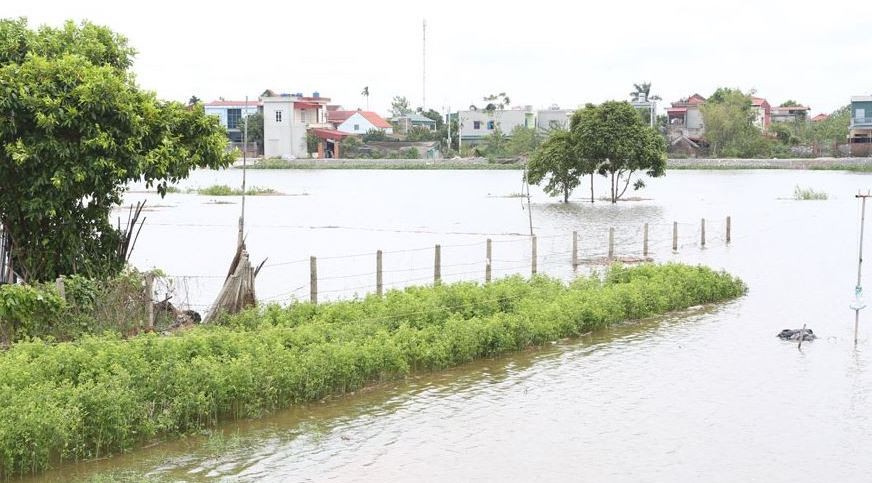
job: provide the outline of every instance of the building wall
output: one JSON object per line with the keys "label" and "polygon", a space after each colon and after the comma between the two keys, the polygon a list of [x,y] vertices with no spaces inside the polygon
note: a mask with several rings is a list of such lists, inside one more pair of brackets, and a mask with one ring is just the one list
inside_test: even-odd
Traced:
{"label": "building wall", "polygon": [[[461,136],[464,141],[484,138],[494,132],[497,127],[507,136],[516,126],[529,127],[535,127],[535,113],[527,110],[514,109],[512,110],[498,110],[491,113],[479,110],[477,111],[459,111]],[[476,129],[476,122],[478,122],[478,129]]]}
{"label": "building wall", "polygon": [[569,129],[570,119],[574,111],[564,109],[562,110],[542,110],[537,112],[536,119],[537,128],[541,131],[547,131],[551,129],[553,124],[559,125],[562,129]]}
{"label": "building wall", "polygon": [[685,126],[690,132],[697,131],[701,134],[704,129],[704,125],[702,113],[698,106],[688,106],[686,116],[687,121]]}
{"label": "building wall", "polygon": [[246,109],[244,105],[236,106],[204,106],[205,112],[208,115],[216,116],[219,118],[221,125],[227,128],[227,109],[240,109],[241,113],[241,118],[244,118],[245,116],[257,113],[258,107],[254,101]]}
{"label": "building wall", "polygon": [[[293,109],[293,98],[283,98],[263,98],[264,120],[264,157],[279,157],[287,159],[307,157],[306,140],[306,124],[299,122],[301,111]],[[280,120],[276,117],[276,112],[281,113]]]}
{"label": "building wall", "polygon": [[360,113],[355,113],[338,126],[337,130],[344,132],[355,134],[364,134],[371,130],[379,130],[384,132],[387,134],[393,134],[393,128],[378,128],[369,121]]}

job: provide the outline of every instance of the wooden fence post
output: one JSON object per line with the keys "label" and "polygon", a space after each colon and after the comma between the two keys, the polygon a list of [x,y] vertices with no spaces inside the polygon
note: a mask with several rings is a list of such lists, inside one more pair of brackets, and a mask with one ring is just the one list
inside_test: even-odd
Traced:
{"label": "wooden fence post", "polygon": [[674,222],[673,225],[673,234],[672,247],[673,251],[677,251],[678,249],[678,222]]}
{"label": "wooden fence post", "polygon": [[643,229],[643,257],[647,258],[648,254],[648,249],[649,249],[648,245],[649,235],[649,227],[648,223],[645,223]]}
{"label": "wooden fence post", "polygon": [[731,241],[731,217],[727,215],[726,220],[726,242],[728,245]]}
{"label": "wooden fence post", "polygon": [[56,288],[60,298],[65,300],[65,291],[64,278],[65,277],[61,276],[56,279]]}
{"label": "wooden fence post", "polygon": [[376,293],[380,298],[383,294],[383,272],[382,268],[383,260],[383,254],[382,250],[378,250],[376,256],[377,254],[376,267]]}
{"label": "wooden fence post", "polygon": [[608,258],[611,259],[614,257],[614,228],[610,226],[609,230],[608,247]]}
{"label": "wooden fence post", "polygon": [[705,218],[701,218],[701,247],[705,247],[706,242],[705,223]]}
{"label": "wooden fence post", "polygon": [[572,231],[572,266],[573,270],[576,270],[579,264],[578,261],[578,238],[577,231]]}
{"label": "wooden fence post", "polygon": [[492,241],[489,237],[486,241],[486,256],[485,279],[485,283],[490,283],[492,276]]}
{"label": "wooden fence post", "polygon": [[310,302],[313,304],[317,304],[318,297],[317,296],[318,292],[317,261],[315,256],[310,256]]}
{"label": "wooden fence post", "polygon": [[537,238],[534,234],[531,238],[531,275],[535,276],[537,273]]}
{"label": "wooden fence post", "polygon": [[153,293],[154,275],[153,273],[147,273],[145,279],[145,298],[147,313],[147,332],[153,332],[154,328],[154,322],[155,318],[154,309]]}
{"label": "wooden fence post", "polygon": [[441,246],[438,244],[435,245],[434,260],[434,285],[439,285],[441,282]]}

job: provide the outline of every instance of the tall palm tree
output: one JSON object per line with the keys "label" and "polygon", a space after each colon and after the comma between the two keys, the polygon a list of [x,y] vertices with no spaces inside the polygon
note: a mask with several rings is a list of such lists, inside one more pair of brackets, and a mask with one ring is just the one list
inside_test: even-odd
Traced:
{"label": "tall palm tree", "polygon": [[369,107],[368,103],[370,94],[368,86],[365,86],[360,94],[366,98],[366,108],[368,112]]}

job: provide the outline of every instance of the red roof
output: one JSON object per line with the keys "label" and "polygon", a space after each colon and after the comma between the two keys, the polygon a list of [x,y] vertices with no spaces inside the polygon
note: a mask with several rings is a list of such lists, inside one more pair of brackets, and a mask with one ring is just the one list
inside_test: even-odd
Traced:
{"label": "red roof", "polygon": [[706,99],[702,96],[697,93],[694,94],[688,98],[687,103],[691,105],[695,105],[704,103]]}
{"label": "red roof", "polygon": [[671,108],[667,108],[666,111],[669,113],[682,113],[687,112],[687,108],[685,107],[675,107]]}
{"label": "red roof", "polygon": [[360,114],[369,122],[374,126],[381,129],[385,129],[393,127],[386,120],[374,112],[357,110],[352,111],[346,110],[327,111],[328,122],[336,124],[340,124],[355,114]]}
{"label": "red roof", "polygon": [[338,131],[334,129],[318,128],[313,128],[309,130],[309,131],[320,139],[340,140],[345,137],[353,135],[353,134]]}
{"label": "red roof", "polygon": [[[216,100],[204,104],[204,106],[213,107],[243,107],[246,105],[246,101],[236,101],[220,100]],[[248,107],[256,107],[262,105],[261,101],[255,100],[248,100]]]}
{"label": "red roof", "polygon": [[825,120],[829,118],[828,114],[821,113],[810,119],[814,122],[817,122]]}
{"label": "red roof", "polygon": [[757,106],[761,106],[765,103],[769,104],[768,103],[766,99],[752,96],[751,99],[752,101],[752,105]]}

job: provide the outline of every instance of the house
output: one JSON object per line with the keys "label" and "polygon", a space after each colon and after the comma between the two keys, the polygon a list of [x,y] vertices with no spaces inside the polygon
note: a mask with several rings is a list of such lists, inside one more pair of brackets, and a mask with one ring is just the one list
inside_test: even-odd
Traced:
{"label": "house", "polygon": [[393,134],[393,126],[383,118],[374,112],[368,111],[364,111],[359,109],[355,111],[349,110],[338,110],[333,110],[327,111],[327,120],[336,130],[347,133],[354,134],[364,134],[371,130],[383,131],[386,134]]}
{"label": "house", "polygon": [[848,140],[849,144],[868,144],[872,143],[872,95],[867,96],[853,96],[851,99],[851,104],[850,108],[851,118],[849,126],[849,133]]}
{"label": "house", "polygon": [[764,132],[768,130],[771,122],[771,107],[766,99],[753,96],[751,96],[752,106],[752,110],[754,113],[754,117],[753,124]]}
{"label": "house", "polygon": [[432,131],[436,131],[437,122],[434,120],[417,113],[412,113],[392,118],[391,121],[398,129],[399,133],[406,133],[411,129],[417,127],[426,129]]}
{"label": "house", "polygon": [[460,136],[460,143],[478,144],[486,137],[498,129],[504,134],[508,136],[514,128],[519,127],[532,128],[536,127],[535,113],[530,105],[523,108],[515,108],[507,110],[496,110],[492,111],[480,110],[458,111]]}
{"label": "house", "polygon": [[807,120],[810,107],[802,106],[781,106],[779,107],[771,107],[771,123],[782,122],[803,122]]}
{"label": "house", "polygon": [[700,108],[704,104],[706,99],[702,96],[696,93],[686,98],[671,104],[672,107],[666,109],[668,125],[667,132],[670,142],[683,137],[697,143],[702,139],[704,132],[704,125],[702,113]]}
{"label": "house", "polygon": [[569,129],[570,119],[575,111],[567,109],[553,109],[541,110],[536,113],[536,126],[540,133],[545,133],[556,128],[565,129]]}
{"label": "house", "polygon": [[825,120],[831,117],[827,114],[823,113],[820,113],[811,118],[812,123],[813,122],[820,122]]}
{"label": "house", "polygon": [[243,141],[243,134],[242,130],[244,117],[257,113],[263,104],[257,100],[249,101],[229,101],[221,99],[204,104],[205,114],[210,115],[217,116],[223,126],[227,129],[229,141],[237,143]]}
{"label": "house", "polygon": [[303,96],[301,93],[291,94],[284,93],[280,94],[267,89],[260,98],[263,104],[264,126],[264,157],[276,157],[291,159],[308,156],[307,141],[306,137],[308,129],[329,128],[326,117],[326,105],[330,102],[329,98],[321,97],[317,91],[310,97]]}

